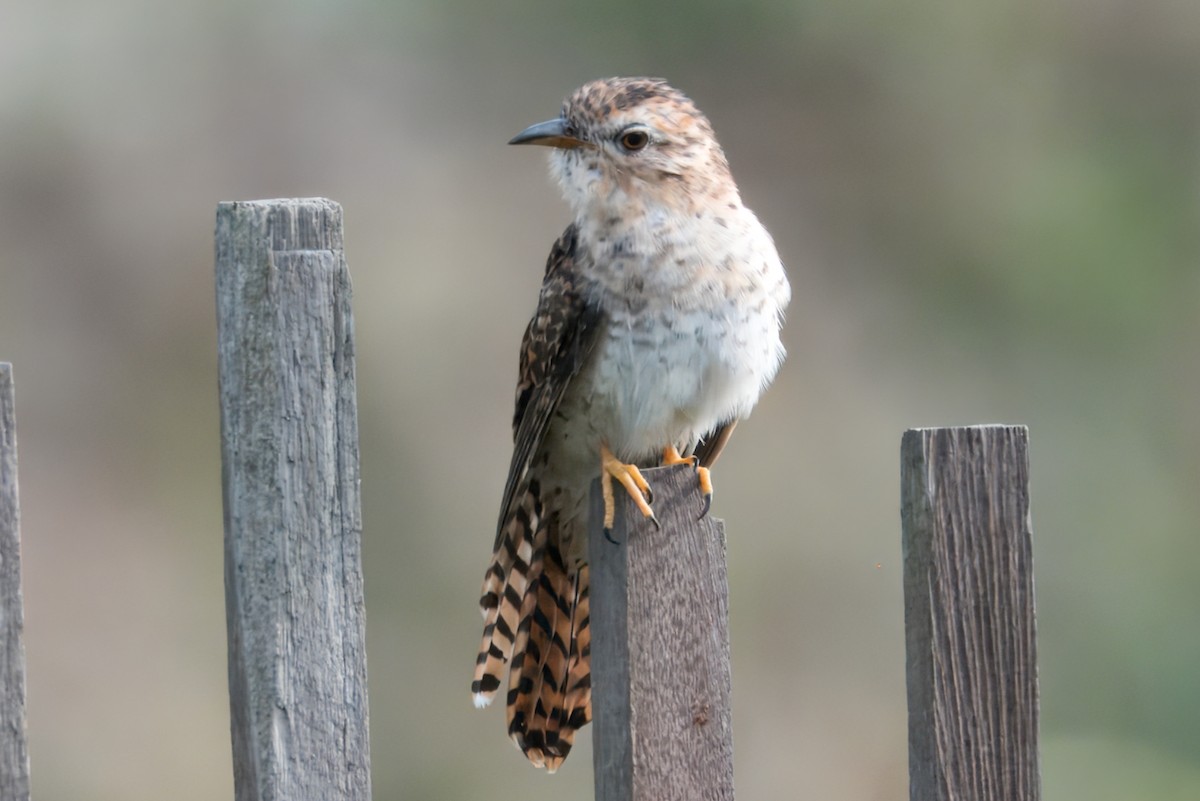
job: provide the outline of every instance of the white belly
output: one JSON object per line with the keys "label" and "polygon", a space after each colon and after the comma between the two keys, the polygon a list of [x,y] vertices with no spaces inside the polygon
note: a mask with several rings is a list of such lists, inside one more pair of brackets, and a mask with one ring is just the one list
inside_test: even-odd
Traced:
{"label": "white belly", "polygon": [[698,311],[612,320],[579,383],[590,429],[623,461],[640,462],[658,455],[668,443],[684,450],[725,421],[746,417],[778,366],[780,350],[775,319],[755,319],[743,312],[731,320],[731,308],[719,314]]}
{"label": "white belly", "polygon": [[620,460],[645,466],[656,464],[666,444],[687,451],[698,439],[725,422],[746,417],[777,370],[783,356],[775,308],[768,303],[762,312],[729,307],[720,314],[671,311],[669,321],[660,316],[616,317],[607,324],[587,363],[568,388],[543,444],[547,470],[542,478],[562,517],[564,541],[577,540],[585,523],[587,494],[592,480],[599,475],[600,445],[605,443]]}

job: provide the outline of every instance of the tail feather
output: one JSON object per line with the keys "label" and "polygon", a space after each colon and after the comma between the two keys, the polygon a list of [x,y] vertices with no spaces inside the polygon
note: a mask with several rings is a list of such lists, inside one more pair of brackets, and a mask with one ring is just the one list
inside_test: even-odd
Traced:
{"label": "tail feather", "polygon": [[588,567],[584,565],[578,571],[575,584],[575,609],[571,639],[570,668],[566,681],[566,692],[563,708],[563,732],[573,740],[574,732],[591,721],[590,626]]}
{"label": "tail feather", "polygon": [[[530,639],[534,618],[534,611],[537,607],[539,582],[529,584],[521,609],[521,619],[514,648],[514,655],[509,673],[509,687],[506,703],[507,730],[515,745],[522,750],[536,767],[544,767],[544,760],[540,751],[530,752],[524,733],[527,727],[529,712],[518,708],[515,702],[517,698],[531,696],[534,685],[533,677],[527,674],[526,663],[535,666],[540,659],[540,652],[536,644],[531,645]],[[544,548],[537,551],[540,558],[544,552]]]}
{"label": "tail feather", "polygon": [[588,604],[588,572],[585,564],[572,575],[570,589],[573,611],[570,621],[569,638],[569,651],[565,674],[562,678],[559,706],[550,716],[550,723],[545,739],[554,748],[546,754],[546,768],[553,773],[569,753],[573,745],[576,732],[591,720],[590,627]]}
{"label": "tail feather", "polygon": [[514,661],[511,671],[508,704],[509,733],[517,745],[533,763],[554,771],[570,749],[570,742],[562,739],[565,695],[571,666],[570,659],[578,573],[567,568],[556,545],[550,544],[545,550],[541,575],[536,586],[531,586],[528,593],[534,598],[525,608],[530,614],[521,624],[528,627],[523,652]]}
{"label": "tail feather", "polygon": [[541,509],[535,483],[501,531],[481,589],[480,607],[484,618],[484,628],[472,683],[472,691],[476,707],[484,707],[491,703],[501,684],[504,670],[511,656],[522,618],[521,608],[529,586],[537,582],[541,561],[536,542],[539,536],[544,540],[545,528],[541,523]]}
{"label": "tail feather", "polygon": [[[590,640],[587,566],[567,566],[548,522],[528,517],[534,525],[525,527],[512,521],[505,528],[485,580],[481,604],[484,608],[485,630],[472,687],[478,706],[481,696],[489,703],[498,688],[505,666],[509,668],[507,703],[508,733],[516,745],[534,765],[554,773],[572,748],[576,730],[590,721]],[[529,555],[527,560],[521,556],[524,549]],[[499,581],[506,568],[503,586]]]}

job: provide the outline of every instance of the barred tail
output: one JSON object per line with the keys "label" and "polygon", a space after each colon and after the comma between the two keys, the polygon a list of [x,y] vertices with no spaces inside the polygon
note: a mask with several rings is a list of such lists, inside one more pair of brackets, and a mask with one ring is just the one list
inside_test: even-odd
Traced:
{"label": "barred tail", "polygon": [[509,735],[534,765],[554,772],[570,752],[576,731],[590,720],[590,635],[587,593],[587,567],[569,568],[555,543],[545,546],[541,576],[527,588],[510,674],[507,704]]}
{"label": "barred tail", "polygon": [[491,561],[486,572],[481,592],[480,605],[485,624],[471,688],[475,706],[481,708],[491,703],[500,686],[505,668],[512,654],[521,619],[521,610],[529,585],[536,584],[541,571],[542,554],[547,532],[541,520],[541,509],[537,484],[533,481],[527,492],[522,494],[522,501],[500,530]]}
{"label": "barred tail", "polygon": [[578,569],[575,587],[576,598],[573,619],[570,655],[559,737],[566,744],[562,749],[563,759],[573,743],[575,732],[591,721],[590,624],[588,567],[584,565]]}
{"label": "barred tail", "polygon": [[590,628],[587,566],[568,566],[550,529],[553,521],[543,520],[537,482],[531,482],[514,511],[501,528],[483,584],[480,604],[485,623],[471,689],[477,708],[492,702],[508,668],[507,720],[509,736],[535,766],[554,772],[570,751],[576,731],[590,721]]}

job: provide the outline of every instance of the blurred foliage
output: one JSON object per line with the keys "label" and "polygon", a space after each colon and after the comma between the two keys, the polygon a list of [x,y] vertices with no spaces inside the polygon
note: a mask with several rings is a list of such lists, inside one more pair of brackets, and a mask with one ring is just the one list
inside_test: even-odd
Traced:
{"label": "blurred foliage", "polygon": [[527,124],[550,116],[573,87],[602,74],[660,74],[690,93],[713,120],[747,199],[775,234],[793,280],[788,366],[720,464],[716,510],[730,526],[737,769],[744,797],[904,798],[907,767],[896,455],[906,426],[1004,421],[1031,425],[1045,793],[1055,799],[1200,798],[1200,581],[1200,354],[1200,5],[1179,0],[1005,0],[995,3],[765,0],[586,4],[460,0],[159,3],[14,0],[0,25],[0,359],[14,361],[18,395],[32,759],[39,799],[213,798],[230,796],[211,263],[213,205],[221,199],[325,194],[345,204],[349,259],[356,283],[374,770],[377,798],[589,797],[588,738],[556,778],[536,775],[504,741],[501,713],[472,710],[466,688],[479,631],[474,604],[506,467],[516,346],[534,299],[546,251],[567,217],[536,157],[502,143]]}

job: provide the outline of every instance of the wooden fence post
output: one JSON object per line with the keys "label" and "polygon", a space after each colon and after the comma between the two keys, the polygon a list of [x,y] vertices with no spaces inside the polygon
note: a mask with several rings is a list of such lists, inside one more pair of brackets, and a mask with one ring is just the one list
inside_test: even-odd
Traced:
{"label": "wooden fence post", "polygon": [[216,221],[216,270],[229,674],[235,790],[238,801],[369,800],[370,779],[354,350],[349,277],[343,253],[342,214],[339,204],[323,199],[221,202]]}
{"label": "wooden fence post", "polygon": [[904,434],[901,451],[901,479],[909,731],[910,798],[914,801],[1037,801],[1040,797],[1036,636],[1028,478],[1028,430],[1020,425],[910,430]]}
{"label": "wooden fence post", "polygon": [[726,554],[723,523],[708,517],[698,519],[702,504],[695,472],[686,466],[643,471],[654,491],[654,507],[662,528],[658,531],[635,511],[623,492],[618,492],[618,511],[613,534],[619,545],[607,541],[601,532],[601,502],[598,481],[593,488],[589,535],[590,595],[594,729],[593,742],[596,801],[733,801],[733,775],[730,659]]}
{"label": "wooden fence post", "polygon": [[0,363],[0,799],[7,801],[28,801],[30,794],[30,773],[26,735],[25,654],[23,640],[23,605],[21,585],[21,542],[20,538],[15,403],[11,363]]}

